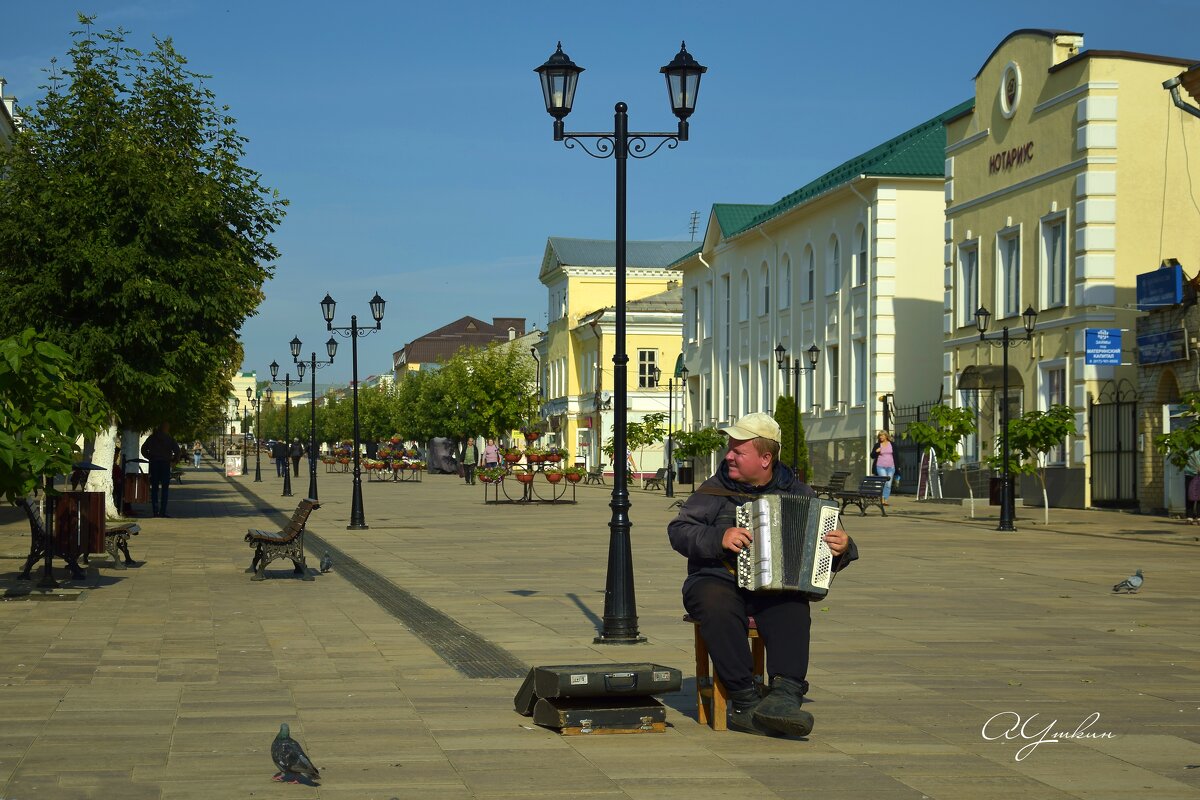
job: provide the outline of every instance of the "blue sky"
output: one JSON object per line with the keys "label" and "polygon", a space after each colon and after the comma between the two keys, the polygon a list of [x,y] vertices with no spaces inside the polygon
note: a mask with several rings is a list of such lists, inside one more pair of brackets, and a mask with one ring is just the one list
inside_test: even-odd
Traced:
{"label": "blue sky", "polygon": [[[1196,0],[887,3],[725,2],[661,3],[429,2],[210,0],[94,0],[85,7],[101,28],[125,27],[133,46],[149,48],[152,36],[169,37],[232,112],[249,143],[247,164],[293,203],[274,240],[281,253],[264,305],[243,327],[247,370],[289,361],[287,342],[296,334],[320,355],[327,337],[317,304],[327,291],[339,302],[337,323],[348,324],[351,312],[369,320],[368,300],[377,290],[389,303],[382,331],[360,341],[360,377],[389,370],[391,353],[410,340],[460,317],[523,316],[545,329],[546,293],[536,277],[547,236],[612,238],[614,169],[611,160],[599,161],[555,143],[533,69],[551,54],[558,39],[583,72],[568,130],[611,130],[613,104],[627,101],[633,130],[671,130],[674,125],[659,68],[674,56],[682,39],[706,67],[689,143],[629,166],[629,238],[689,240],[689,216],[718,202],[772,202],[841,162],[973,95],[972,78],[996,43],[1022,26],[1081,31],[1088,49],[1129,50],[1200,59]],[[21,104],[36,101],[50,59],[68,50],[78,2],[5,2],[0,72]],[[318,378],[346,383],[350,377],[349,342],[344,341],[337,363]]]}

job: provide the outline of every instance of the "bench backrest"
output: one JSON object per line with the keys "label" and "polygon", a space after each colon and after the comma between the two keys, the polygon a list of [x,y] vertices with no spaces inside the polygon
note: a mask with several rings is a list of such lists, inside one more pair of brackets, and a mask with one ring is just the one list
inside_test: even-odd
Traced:
{"label": "bench backrest", "polygon": [[312,511],[320,507],[320,504],[310,499],[305,499],[300,502],[289,523],[282,532],[285,536],[285,541],[290,541],[294,539],[302,533],[306,525],[307,520]]}
{"label": "bench backrest", "polygon": [[882,497],[883,487],[892,480],[885,476],[866,476],[862,480],[858,489],[858,494],[869,497]]}
{"label": "bench backrest", "polygon": [[827,487],[832,490],[837,491],[844,489],[846,481],[850,475],[850,471],[837,471],[831,474]]}

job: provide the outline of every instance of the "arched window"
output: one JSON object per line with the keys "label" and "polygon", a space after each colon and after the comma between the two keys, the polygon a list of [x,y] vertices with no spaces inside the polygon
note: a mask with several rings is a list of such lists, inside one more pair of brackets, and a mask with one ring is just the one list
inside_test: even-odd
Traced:
{"label": "arched window", "polygon": [[827,253],[827,274],[826,295],[836,293],[840,288],[841,276],[841,268],[840,245],[836,235],[831,236]]}
{"label": "arched window", "polygon": [[778,295],[779,308],[782,310],[789,308],[792,289],[792,268],[789,255],[783,256],[783,264],[781,271],[780,280],[781,284],[779,288]]}
{"label": "arched window", "polygon": [[811,244],[805,247],[805,288],[804,301],[812,301],[815,296],[815,254]]}
{"label": "arched window", "polygon": [[764,260],[760,268],[760,278],[761,288],[760,292],[761,302],[758,312],[760,316],[770,313],[770,272],[767,264]]}
{"label": "arched window", "polygon": [[860,225],[858,229],[856,239],[858,243],[857,252],[855,258],[855,286],[865,285],[868,281],[869,267],[867,248],[867,237],[865,228]]}

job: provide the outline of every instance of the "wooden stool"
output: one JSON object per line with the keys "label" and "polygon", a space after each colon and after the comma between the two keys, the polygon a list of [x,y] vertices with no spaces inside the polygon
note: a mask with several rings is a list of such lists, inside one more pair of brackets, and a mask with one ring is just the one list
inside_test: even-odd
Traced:
{"label": "wooden stool", "polygon": [[[710,669],[710,660],[707,646],[701,635],[698,621],[689,615],[684,615],[683,621],[693,624],[696,669],[697,711],[698,723],[710,725],[715,732],[727,730],[728,691],[716,673],[715,665]],[[754,617],[749,617],[748,637],[754,664],[754,675],[766,683],[764,642],[758,633]]]}

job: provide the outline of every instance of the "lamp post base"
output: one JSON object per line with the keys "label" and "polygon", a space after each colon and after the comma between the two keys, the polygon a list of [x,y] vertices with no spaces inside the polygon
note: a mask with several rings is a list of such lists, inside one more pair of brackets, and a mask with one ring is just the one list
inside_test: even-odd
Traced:
{"label": "lamp post base", "polygon": [[603,634],[592,639],[594,644],[611,644],[626,645],[647,643],[647,637],[639,635],[627,636],[610,636],[606,637]]}

